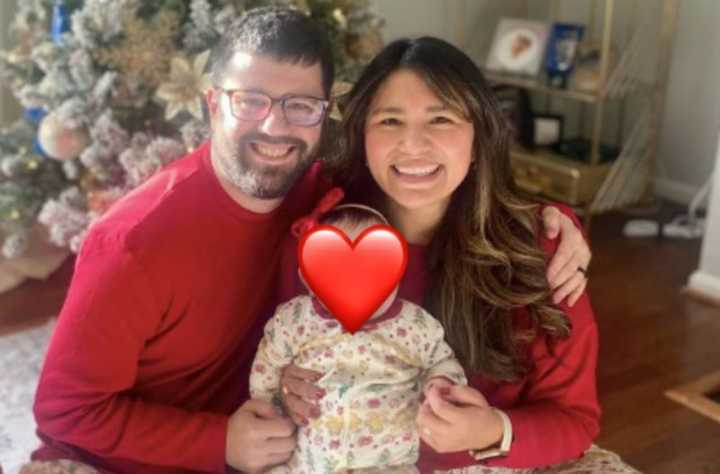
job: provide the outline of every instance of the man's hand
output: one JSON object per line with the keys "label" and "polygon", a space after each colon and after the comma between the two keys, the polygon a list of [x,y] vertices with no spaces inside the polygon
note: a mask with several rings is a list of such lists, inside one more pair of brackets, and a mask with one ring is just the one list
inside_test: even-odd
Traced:
{"label": "man's hand", "polygon": [[261,472],[270,467],[287,461],[295,450],[296,441],[294,436],[295,426],[291,420],[278,414],[272,404],[263,400],[251,399],[241,406],[229,419],[226,440],[226,463],[237,470],[250,473]]}
{"label": "man's hand", "polygon": [[560,240],[557,250],[549,264],[547,272],[547,278],[553,293],[553,302],[557,304],[566,298],[569,306],[573,306],[582,294],[587,284],[586,272],[591,259],[591,252],[581,232],[570,218],[561,212],[556,207],[548,206],[542,211],[543,225],[547,239],[553,239],[559,236]]}

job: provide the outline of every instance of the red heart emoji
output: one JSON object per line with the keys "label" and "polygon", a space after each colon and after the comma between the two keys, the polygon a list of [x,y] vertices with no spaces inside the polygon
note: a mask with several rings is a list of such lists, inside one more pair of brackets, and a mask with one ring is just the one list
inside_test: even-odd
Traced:
{"label": "red heart emoji", "polygon": [[388,225],[374,225],[363,231],[353,243],[346,234],[333,226],[321,225],[303,237],[298,248],[298,258],[301,272],[310,289],[335,318],[340,321],[348,332],[355,333],[372,315],[382,304],[398,284],[405,271],[407,263],[407,244],[399,233]]}

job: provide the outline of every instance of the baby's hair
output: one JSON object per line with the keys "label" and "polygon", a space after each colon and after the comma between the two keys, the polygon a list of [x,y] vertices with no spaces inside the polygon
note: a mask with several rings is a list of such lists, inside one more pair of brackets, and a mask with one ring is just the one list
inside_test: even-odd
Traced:
{"label": "baby's hair", "polygon": [[323,224],[337,226],[342,228],[345,227],[369,226],[377,224],[388,224],[387,219],[378,211],[370,207],[358,204],[344,204],[336,207],[324,214],[319,220],[318,224]]}

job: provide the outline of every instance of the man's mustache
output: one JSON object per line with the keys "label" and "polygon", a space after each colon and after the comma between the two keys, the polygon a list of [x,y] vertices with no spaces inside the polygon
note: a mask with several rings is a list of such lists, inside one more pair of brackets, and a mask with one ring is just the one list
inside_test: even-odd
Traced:
{"label": "man's mustache", "polygon": [[306,142],[295,137],[289,136],[271,136],[260,133],[250,133],[243,136],[240,141],[240,146],[245,145],[251,142],[258,142],[270,145],[276,145],[281,144],[290,145],[296,147],[301,154],[307,150],[308,146]]}

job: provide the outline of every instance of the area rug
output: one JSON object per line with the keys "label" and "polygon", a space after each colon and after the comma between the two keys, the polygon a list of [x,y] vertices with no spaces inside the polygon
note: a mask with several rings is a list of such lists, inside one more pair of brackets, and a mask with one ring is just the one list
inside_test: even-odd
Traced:
{"label": "area rug", "polygon": [[27,330],[0,337],[0,465],[4,474],[16,474],[22,465],[28,461],[30,454],[37,446],[38,440],[35,434],[35,423],[32,412],[32,405],[38,378],[54,323],[52,318],[47,324]]}

